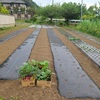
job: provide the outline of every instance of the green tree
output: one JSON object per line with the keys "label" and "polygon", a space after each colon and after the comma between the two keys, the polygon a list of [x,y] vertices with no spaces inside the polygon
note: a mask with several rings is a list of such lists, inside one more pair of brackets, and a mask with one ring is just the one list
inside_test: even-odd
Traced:
{"label": "green tree", "polygon": [[60,16],[60,12],[59,8],[60,10],[60,5],[56,4],[57,5],[47,5],[46,7],[42,7],[38,10],[38,14],[44,16],[51,19],[49,20],[52,22],[53,17],[54,18],[58,18],[56,17]]}
{"label": "green tree", "polygon": [[28,15],[29,13],[32,17],[35,13],[35,9],[32,7],[31,7],[27,9]]}
{"label": "green tree", "polygon": [[[81,11],[80,7],[81,9],[81,4],[78,4],[70,2],[68,3],[63,3],[61,9],[61,13],[64,18],[65,18],[66,22],[67,22],[71,19],[80,19],[80,18],[81,13],[80,15]],[[83,12],[86,13],[87,9],[86,11],[86,7],[87,6],[83,5]]]}
{"label": "green tree", "polygon": [[93,5],[89,7],[88,10],[88,14],[93,14],[93,16],[96,12],[95,9],[95,5],[94,7]]}
{"label": "green tree", "polygon": [[3,14],[9,14],[9,11],[4,7],[0,4],[0,13]]}
{"label": "green tree", "polygon": [[98,2],[98,7],[97,4],[95,4],[91,6],[88,8],[88,12],[87,17],[88,15],[87,19],[92,20],[96,19],[94,20],[99,19],[100,19],[100,2]]}

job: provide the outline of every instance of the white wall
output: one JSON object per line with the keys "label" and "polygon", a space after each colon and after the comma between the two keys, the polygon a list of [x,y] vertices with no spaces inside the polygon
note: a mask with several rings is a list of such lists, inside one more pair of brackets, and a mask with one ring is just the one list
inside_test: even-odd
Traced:
{"label": "white wall", "polygon": [[15,17],[13,16],[8,15],[4,15],[0,14],[0,27],[13,26],[15,25]]}

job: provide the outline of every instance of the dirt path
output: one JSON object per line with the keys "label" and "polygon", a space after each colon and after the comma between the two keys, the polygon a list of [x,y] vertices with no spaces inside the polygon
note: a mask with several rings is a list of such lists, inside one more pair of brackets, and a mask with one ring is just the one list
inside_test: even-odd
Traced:
{"label": "dirt path", "polygon": [[[20,80],[9,81],[3,80],[0,81],[0,96],[2,96],[6,99],[4,100],[11,100],[10,98],[16,98],[12,100],[97,100],[97,99],[86,98],[80,99],[76,98],[72,99],[66,99],[63,97],[61,97],[57,89],[57,80],[54,68],[53,56],[52,55],[50,44],[48,38],[47,32],[46,29],[41,29],[39,36],[38,36],[35,44],[33,50],[32,48],[32,52],[30,56],[30,60],[33,59],[40,61],[47,60],[50,62],[50,68],[51,68],[53,72],[52,79],[52,87],[50,88],[38,87],[22,87],[20,83]],[[78,59],[82,58],[83,60],[80,60],[81,65],[86,66],[86,65],[89,66],[91,65],[90,70],[88,68],[88,71],[86,70],[86,72],[90,71],[88,75],[94,74],[93,77],[93,78],[97,78],[93,80],[96,82],[97,82],[98,86],[100,86],[100,80],[98,80],[100,75],[100,71],[97,69],[95,64],[91,63],[91,61],[89,60],[88,59],[90,58],[87,58],[81,53],[79,49],[75,47],[75,46],[56,30],[55,31],[57,35],[69,48],[72,52],[73,53],[75,53],[77,59]],[[0,55],[0,57],[7,55],[6,49],[8,51],[6,48],[8,45],[6,47],[3,47],[5,45],[3,44],[2,43],[1,50],[0,48],[1,52],[6,55]],[[26,36],[28,32],[25,32],[24,35],[22,35],[21,34],[20,37],[13,38],[16,39],[16,43],[17,45],[17,41],[23,37],[23,39],[25,35],[26,38],[28,36]],[[16,48],[13,43],[15,42],[10,40],[5,44],[7,44],[11,45],[10,48],[13,45],[14,48]],[[87,59],[88,60],[90,63],[88,64],[86,64]],[[4,49],[6,51],[3,53],[3,52],[2,46]],[[11,49],[9,54],[11,54],[11,51],[13,51],[13,49]],[[73,52],[76,51],[75,50],[79,52],[77,53]],[[34,29],[31,29],[31,33],[33,30]],[[24,41],[24,40],[25,39],[21,40]],[[92,69],[94,71],[91,71]],[[94,76],[98,76],[96,77],[94,77]],[[84,56],[83,58],[82,55]],[[84,59],[85,61],[83,61]],[[87,67],[85,68],[87,69]]]}
{"label": "dirt path", "polygon": [[30,29],[26,31],[21,33],[22,34],[19,34],[16,36],[12,38],[7,41],[6,41],[1,44],[0,45],[0,64],[2,64],[11,54],[11,52],[12,54],[14,50],[17,50],[15,49],[23,43],[23,40],[24,42],[26,38],[32,33],[34,29]]}
{"label": "dirt path", "polygon": [[100,68],[87,56],[77,47],[71,42],[67,39],[66,38],[64,35],[60,34],[58,30],[54,29],[56,30],[54,30],[56,34],[61,40],[69,49],[75,57],[79,62],[83,69],[84,71],[85,69],[85,71],[90,77],[98,86],[100,89]]}
{"label": "dirt path", "polygon": [[85,42],[86,42],[91,45],[95,47],[100,50],[100,44],[98,44],[95,42],[82,36],[78,34],[75,34],[75,32],[68,30],[67,30],[63,28],[66,32],[70,33],[71,35],[76,37],[84,41]]}

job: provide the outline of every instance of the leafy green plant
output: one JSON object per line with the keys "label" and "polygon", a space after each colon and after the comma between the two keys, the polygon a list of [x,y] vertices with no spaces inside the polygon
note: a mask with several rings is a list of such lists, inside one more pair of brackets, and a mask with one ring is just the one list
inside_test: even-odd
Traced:
{"label": "leafy green plant", "polygon": [[95,21],[91,21],[87,20],[89,21],[83,21],[78,25],[77,25],[75,29],[79,30],[88,34],[90,34],[99,38],[100,38],[100,20]]}
{"label": "leafy green plant", "polygon": [[79,38],[69,38],[69,40],[79,40]]}
{"label": "leafy green plant", "polygon": [[0,100],[4,100],[4,97],[0,96]]}
{"label": "leafy green plant", "polygon": [[20,72],[19,70],[20,78],[25,79],[30,79],[30,78],[35,76],[35,72],[36,68],[30,64],[30,62],[26,63],[24,63],[24,65],[20,67]]}
{"label": "leafy green plant", "polygon": [[29,78],[33,77],[37,80],[47,80],[47,81],[51,80],[51,70],[49,68],[49,62],[47,61],[38,62],[38,61],[33,60],[31,61],[27,61],[29,62],[22,64],[24,65],[20,67],[20,72],[19,70],[20,78],[25,79],[31,79]]}
{"label": "leafy green plant", "polygon": [[37,80],[43,80],[50,81],[51,79],[51,73],[52,73],[50,69],[47,68],[49,67],[44,66],[41,70],[40,68],[36,77]]}
{"label": "leafy green plant", "polygon": [[12,97],[8,100],[19,100],[19,98],[18,97],[10,96]]}

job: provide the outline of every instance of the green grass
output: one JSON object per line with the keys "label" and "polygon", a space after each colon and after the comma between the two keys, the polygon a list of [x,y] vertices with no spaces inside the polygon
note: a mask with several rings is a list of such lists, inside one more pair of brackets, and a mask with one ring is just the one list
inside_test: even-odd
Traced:
{"label": "green grass", "polygon": [[17,97],[12,96],[8,99],[3,98],[5,97],[0,96],[0,100],[19,100],[19,98]]}
{"label": "green grass", "polygon": [[15,21],[18,22],[24,23],[26,21],[23,19],[19,19]]}
{"label": "green grass", "polygon": [[27,27],[31,25],[30,23],[26,23],[21,21],[17,22],[16,21],[16,25],[12,27],[1,27],[0,30],[0,34],[5,34],[7,32],[17,30]]}
{"label": "green grass", "polygon": [[90,34],[99,38],[100,38],[100,20],[96,21],[84,21],[75,27],[75,29],[79,30],[80,31],[84,32],[88,34]]}

